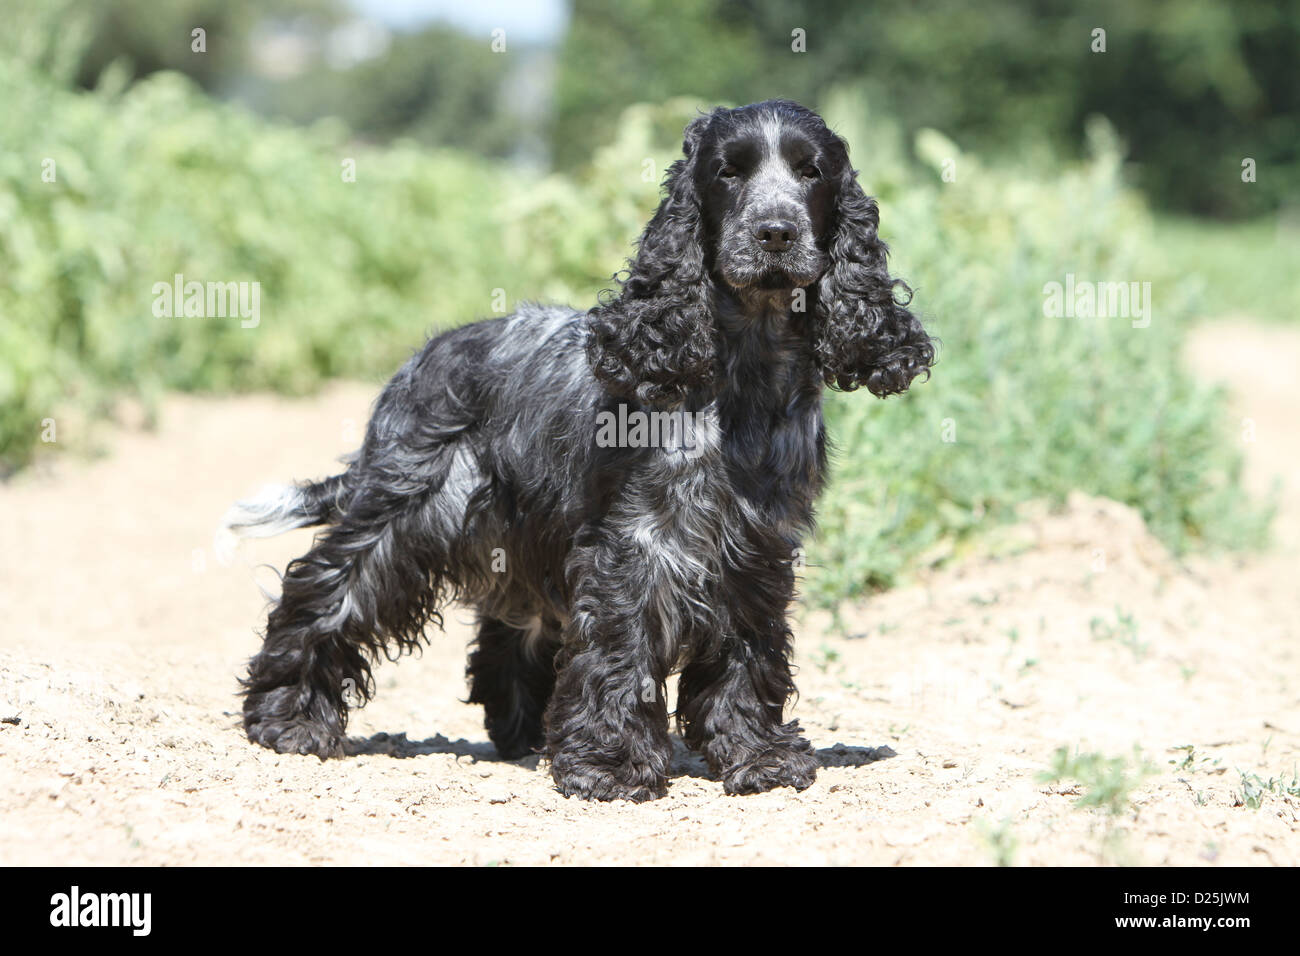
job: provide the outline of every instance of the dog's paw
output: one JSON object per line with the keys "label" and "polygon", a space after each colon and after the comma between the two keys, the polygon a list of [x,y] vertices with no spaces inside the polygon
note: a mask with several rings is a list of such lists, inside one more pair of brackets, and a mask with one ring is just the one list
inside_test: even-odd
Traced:
{"label": "dog's paw", "polygon": [[344,756],[343,735],[339,729],[307,718],[287,719],[276,718],[258,719],[249,716],[244,723],[249,740],[280,753],[287,754],[315,755],[323,759]]}
{"label": "dog's paw", "polygon": [[343,712],[327,706],[317,697],[313,702],[319,712],[313,718],[302,713],[298,688],[283,685],[270,690],[250,693],[245,697],[243,709],[243,724],[249,740],[279,753],[290,754],[315,755],[323,759],[344,755]]}
{"label": "dog's paw", "polygon": [[304,719],[295,721],[287,720],[274,720],[260,722],[247,727],[248,736],[251,741],[283,754],[315,755],[323,759],[344,756],[343,735],[335,729],[314,721]]}
{"label": "dog's paw", "polygon": [[819,763],[806,739],[798,737],[792,741],[773,746],[752,755],[725,770],[722,775],[725,792],[730,795],[754,794],[786,786],[802,791],[814,784]]}
{"label": "dog's paw", "polygon": [[587,800],[611,801],[622,800],[639,803],[661,798],[667,794],[667,775],[650,767],[625,764],[615,767],[610,767],[585,763],[571,755],[562,752],[553,757],[551,771],[557,788],[565,797],[574,796]]}

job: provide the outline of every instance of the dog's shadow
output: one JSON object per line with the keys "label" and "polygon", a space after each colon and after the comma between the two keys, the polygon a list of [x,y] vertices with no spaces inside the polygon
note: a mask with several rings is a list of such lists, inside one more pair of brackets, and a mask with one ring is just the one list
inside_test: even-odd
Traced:
{"label": "dog's shadow", "polygon": [[[543,758],[536,754],[510,760],[503,759],[489,741],[473,742],[463,739],[452,741],[440,734],[420,741],[409,740],[405,734],[377,733],[368,738],[348,737],[343,746],[347,755],[385,755],[401,759],[438,754],[449,754],[458,758],[467,757],[474,762],[509,763],[536,770]],[[837,743],[831,747],[819,749],[815,753],[821,767],[862,767],[898,755],[890,746],[871,747],[853,746]],[[715,779],[703,756],[689,749],[679,736],[672,735],[673,754],[669,774],[671,778],[688,777]]]}
{"label": "dog's shadow", "polygon": [[[831,747],[818,749],[815,754],[821,768],[836,767],[863,767],[875,762],[897,756],[896,752],[887,746],[874,747],[853,746],[837,743]],[[689,749],[681,738],[675,735],[672,739],[673,757],[670,767],[670,778],[691,777],[713,780],[718,778],[709,770],[705,758],[700,754]]]}
{"label": "dog's shadow", "polygon": [[458,758],[468,757],[474,762],[510,763],[535,769],[541,760],[540,755],[531,755],[512,760],[501,757],[490,742],[473,742],[463,739],[451,740],[440,734],[418,741],[409,740],[405,733],[390,734],[381,732],[368,737],[348,737],[343,744],[347,756],[370,755],[385,755],[396,758],[407,758],[431,755],[452,755]]}

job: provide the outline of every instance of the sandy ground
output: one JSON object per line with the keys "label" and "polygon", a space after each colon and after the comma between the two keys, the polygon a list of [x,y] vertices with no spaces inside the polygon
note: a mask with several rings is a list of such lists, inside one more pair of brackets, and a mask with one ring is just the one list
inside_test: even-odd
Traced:
{"label": "sandy ground", "polygon": [[[1300,864],[1300,796],[1277,783],[1244,806],[1242,773],[1275,780],[1300,763],[1300,604],[1295,581],[1300,544],[1299,333],[1238,323],[1205,328],[1191,344],[1189,360],[1232,384],[1236,413],[1254,422],[1250,482],[1261,489],[1277,474],[1287,481],[1277,549],[1249,560],[1174,562],[1130,509],[1078,496],[1063,514],[1026,512],[1025,522],[992,537],[983,555],[845,611],[847,638],[813,615],[798,624],[801,698],[795,707],[824,764],[814,788],[732,799],[680,745],[668,798],[648,805],[592,805],[558,796],[540,760],[498,761],[482,729],[480,709],[461,703],[468,614],[461,611],[421,657],[378,669],[379,696],[352,720],[355,756],[330,762],[271,753],[248,744],[239,729],[235,678],[256,644],[266,605],[253,580],[275,587],[271,570],[306,548],[308,532],[246,545],[231,568],[215,563],[210,532],[229,501],[267,481],[323,476],[357,442],[373,389],[345,385],[311,401],[170,399],[158,432],[124,431],[111,438],[112,455],[92,463],[56,453],[0,490],[0,864],[632,863],[921,864]],[[1059,747],[1124,759],[1119,788],[1144,764],[1149,769],[1112,813],[1074,805],[1091,788],[1041,778]]]}

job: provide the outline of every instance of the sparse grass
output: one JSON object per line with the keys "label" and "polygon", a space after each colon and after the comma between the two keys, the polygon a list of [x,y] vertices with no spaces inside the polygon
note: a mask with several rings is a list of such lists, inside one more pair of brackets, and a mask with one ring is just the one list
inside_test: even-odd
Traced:
{"label": "sparse grass", "polygon": [[1194,773],[1199,772],[1213,772],[1221,767],[1222,762],[1220,758],[1197,753],[1193,745],[1184,745],[1173,749],[1177,752],[1183,752],[1181,759],[1177,758],[1170,759],[1169,763],[1176,772]]}
{"label": "sparse grass", "polygon": [[864,686],[858,681],[847,676],[848,670],[842,662],[841,653],[824,641],[810,656],[813,664],[820,672],[833,677],[842,689],[854,694],[861,694],[865,692]]}
{"label": "sparse grass", "polygon": [[1109,816],[1116,817],[1130,809],[1132,791],[1155,773],[1155,769],[1143,758],[1139,749],[1135,747],[1133,757],[1107,757],[1098,752],[1072,753],[1068,747],[1061,747],[1055,751],[1048,769],[1038,777],[1041,782],[1052,783],[1072,780],[1084,791],[1074,805],[1083,809],[1097,809],[1105,811]]}
{"label": "sparse grass", "polygon": [[1073,752],[1067,747],[1058,748],[1053,754],[1050,767],[1037,778],[1046,783],[1074,782],[1082,793],[1073,803],[1077,809],[1100,811],[1104,825],[1101,829],[1097,851],[1098,859],[1118,865],[1131,865],[1138,862],[1126,839],[1126,832],[1117,822],[1133,808],[1132,793],[1159,770],[1144,758],[1139,747],[1134,746],[1132,758],[1120,756],[1108,757],[1098,752]]}
{"label": "sparse grass", "polygon": [[1112,622],[1100,616],[1094,616],[1090,622],[1090,630],[1094,640],[1103,641],[1112,640],[1129,649],[1137,660],[1145,659],[1150,650],[1150,644],[1139,641],[1137,622],[1133,614],[1117,607],[1115,620]]}
{"label": "sparse grass", "polygon": [[1270,797],[1281,800],[1293,807],[1300,798],[1300,771],[1293,769],[1289,777],[1284,774],[1277,777],[1270,777],[1266,780],[1257,774],[1240,771],[1240,789],[1235,795],[1235,806],[1244,806],[1254,810],[1260,809]]}
{"label": "sparse grass", "polygon": [[840,661],[840,653],[829,645],[824,642],[811,655],[812,662],[819,671],[824,674],[828,673],[830,667]]}
{"label": "sparse grass", "polygon": [[[1172,749],[1177,754],[1182,754],[1167,760],[1175,773],[1186,774],[1190,777],[1196,774],[1215,775],[1224,773],[1226,769],[1219,757],[1198,753],[1193,745],[1183,745]],[[1190,790],[1195,806],[1204,807],[1209,805],[1210,799],[1206,791],[1196,788],[1187,778],[1179,778]]]}
{"label": "sparse grass", "polygon": [[1008,867],[1014,865],[1014,858],[1020,842],[1015,835],[1013,823],[1009,818],[1004,818],[995,826],[983,821],[979,821],[978,831],[981,838],[988,848],[997,867]]}

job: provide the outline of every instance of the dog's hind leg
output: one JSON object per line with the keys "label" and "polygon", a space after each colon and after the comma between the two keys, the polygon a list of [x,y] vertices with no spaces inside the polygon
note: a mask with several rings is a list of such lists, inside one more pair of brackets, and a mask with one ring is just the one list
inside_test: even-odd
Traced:
{"label": "dog's hind leg", "polygon": [[348,705],[344,695],[367,699],[371,693],[370,663],[381,652],[411,649],[419,644],[427,618],[435,617],[446,591],[455,589],[446,579],[446,542],[431,494],[411,493],[409,485],[372,481],[354,496],[338,524],[321,535],[308,553],[288,564],[281,597],[270,613],[263,647],[250,663],[244,686],[244,726],[250,740],[281,752],[317,754],[322,757],[342,755]]}
{"label": "dog's hind leg", "polygon": [[469,702],[482,704],[485,709],[485,725],[489,736],[501,757],[512,760],[541,750],[544,743],[543,716],[556,681],[555,660],[560,641],[558,628],[548,627],[539,618],[534,626],[526,630],[513,627],[497,619],[485,616],[480,619],[478,633],[467,669],[470,685]]}

